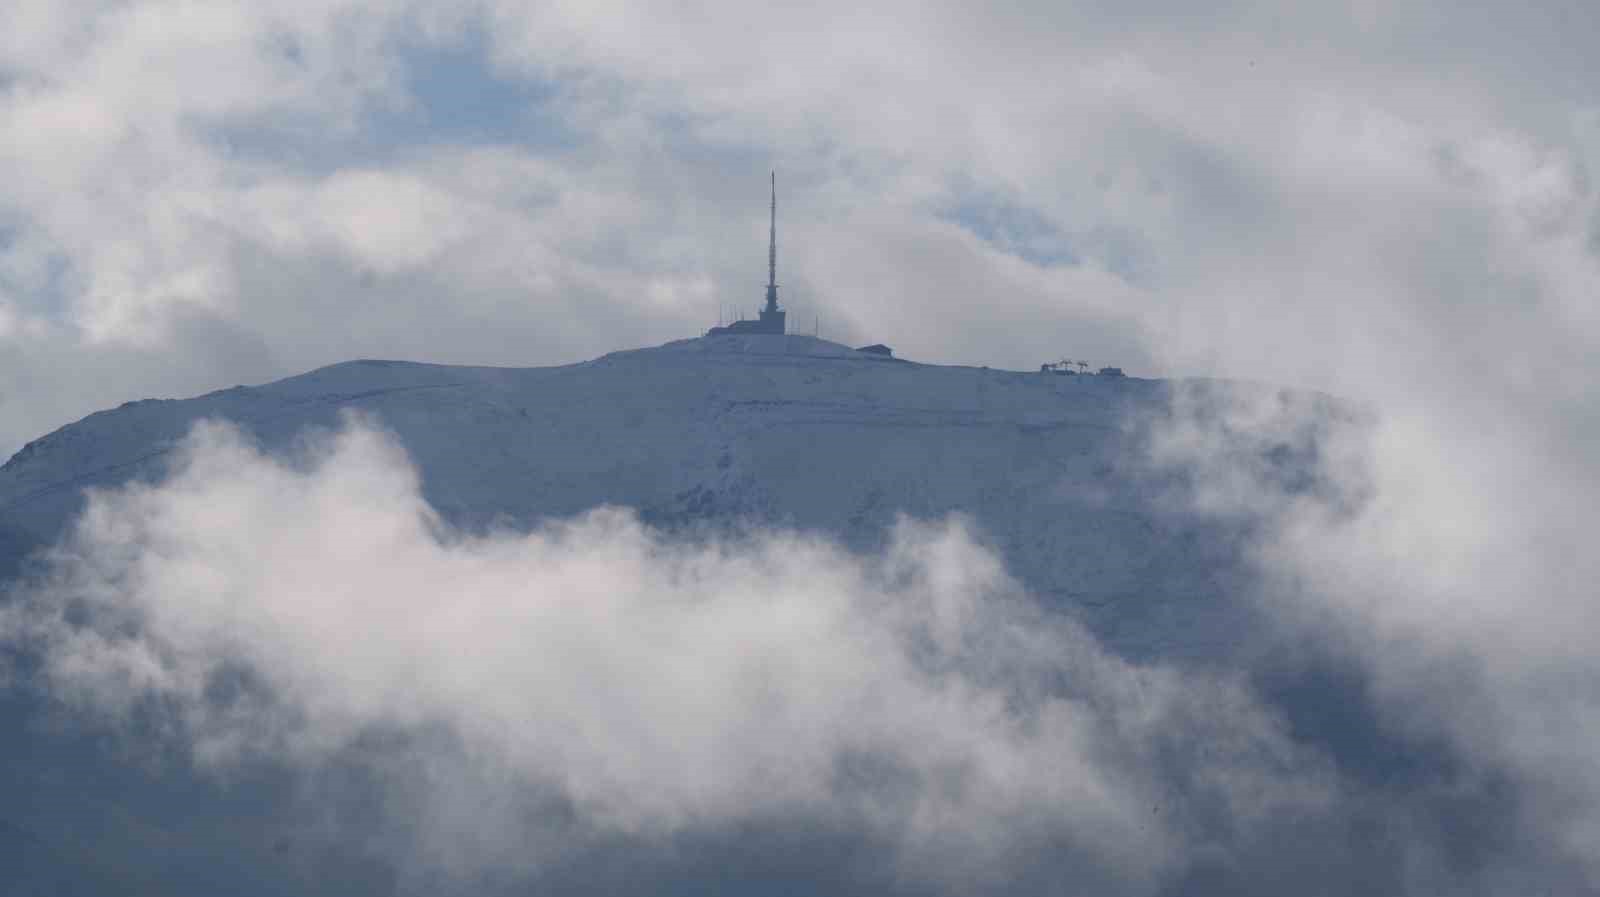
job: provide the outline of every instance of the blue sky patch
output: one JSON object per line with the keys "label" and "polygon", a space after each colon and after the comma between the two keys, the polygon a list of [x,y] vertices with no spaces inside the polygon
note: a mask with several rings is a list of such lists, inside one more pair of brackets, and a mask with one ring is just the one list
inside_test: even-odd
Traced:
{"label": "blue sky patch", "polygon": [[[380,165],[414,154],[420,148],[444,145],[506,145],[542,154],[568,151],[582,144],[582,136],[566,125],[560,111],[561,87],[555,82],[509,76],[494,69],[482,36],[471,36],[447,45],[409,45],[396,52],[403,96],[381,98],[364,106],[353,131],[330,130],[324,120],[287,115],[207,122],[199,127],[208,139],[224,145],[234,157],[322,173],[342,167]],[[291,55],[297,51],[291,46],[282,51]]]}

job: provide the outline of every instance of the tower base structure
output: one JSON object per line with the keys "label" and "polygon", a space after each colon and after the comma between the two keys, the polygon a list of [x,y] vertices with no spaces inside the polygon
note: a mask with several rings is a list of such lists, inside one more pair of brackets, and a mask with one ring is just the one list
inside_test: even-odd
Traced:
{"label": "tower base structure", "polygon": [[707,331],[706,336],[730,334],[774,334],[781,335],[786,332],[786,311],[779,309],[761,311],[758,320],[738,320],[726,325],[714,327]]}
{"label": "tower base structure", "polygon": [[766,287],[765,304],[757,320],[739,320],[729,324],[712,328],[707,331],[707,336],[730,334],[770,334],[783,335],[786,331],[786,312],[778,306],[778,286],[776,282],[776,201],[775,171],[772,175],[772,190],[770,211],[769,250],[769,281]]}

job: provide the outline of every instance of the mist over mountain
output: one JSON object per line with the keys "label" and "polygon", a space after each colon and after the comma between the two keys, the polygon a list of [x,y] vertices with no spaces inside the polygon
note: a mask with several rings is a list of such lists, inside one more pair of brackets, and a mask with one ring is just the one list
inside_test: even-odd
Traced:
{"label": "mist over mountain", "polygon": [[[476,368],[364,360],[190,399],[129,402],[32,441],[0,470],[0,525],[12,578],[0,625],[8,655],[6,822],[16,848],[9,893],[225,888],[236,893],[519,892],[526,888],[647,893],[826,888],[838,892],[1266,893],[1313,867],[1326,894],[1475,881],[1478,867],[1459,859],[1516,842],[1518,794],[1483,782],[1457,748],[1391,727],[1355,651],[1273,607],[1262,534],[1312,507],[1332,521],[1358,516],[1370,498],[1360,448],[1371,437],[1368,413],[1325,396],[1247,385],[919,365],[803,336],[740,335],[691,339],[556,368]],[[1502,872],[1524,882],[1564,873],[1565,863],[1540,847]]]}

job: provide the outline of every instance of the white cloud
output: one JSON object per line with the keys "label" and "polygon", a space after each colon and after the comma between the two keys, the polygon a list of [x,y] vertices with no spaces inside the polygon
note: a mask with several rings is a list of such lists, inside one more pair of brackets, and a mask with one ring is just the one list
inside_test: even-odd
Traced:
{"label": "white cloud", "polygon": [[1182,504],[1225,525],[1243,525],[1251,564],[1260,576],[1255,597],[1290,629],[1331,655],[1353,657],[1369,685],[1362,713],[1373,713],[1377,729],[1423,753],[1443,746],[1451,760],[1435,772],[1461,794],[1483,797],[1502,787],[1513,796],[1501,809],[1516,837],[1499,842],[1497,858],[1455,870],[1475,887],[1594,887],[1600,880],[1591,838],[1600,825],[1600,699],[1592,584],[1600,572],[1586,542],[1599,523],[1590,462],[1571,457],[1569,443],[1587,423],[1551,420],[1536,408],[1502,421],[1462,421],[1458,409],[1383,409],[1352,427],[1331,426],[1326,403],[1269,389],[1209,385],[1180,392],[1173,418],[1156,426],[1152,459],[1160,470],[1183,473]]}
{"label": "white cloud", "polygon": [[[416,473],[386,435],[359,424],[313,440],[296,463],[265,458],[224,424],[198,426],[167,482],[96,494],[76,532],[7,618],[8,635],[42,645],[47,687],[98,717],[157,700],[176,712],[174,728],[201,765],[219,773],[265,755],[311,770],[348,754],[375,732],[447,732],[459,747],[423,752],[427,783],[394,786],[394,801],[411,807],[421,839],[406,850],[462,874],[548,861],[592,834],[653,838],[777,817],[851,831],[892,844],[907,880],[965,886],[1002,883],[1046,864],[1117,891],[1145,892],[1183,870],[1202,843],[1249,844],[1277,824],[1318,818],[1333,787],[1314,756],[1299,754],[1235,682],[1198,673],[1129,665],[1103,653],[1081,629],[1036,610],[959,521],[900,524],[883,559],[856,558],[818,537],[758,532],[736,542],[678,543],[646,529],[627,511],[608,508],[532,531],[471,536],[448,528],[420,498]],[[524,792],[557,796],[579,821],[565,826],[541,816]],[[503,782],[496,805],[472,809],[485,775]],[[243,675],[256,686],[218,691]]]}

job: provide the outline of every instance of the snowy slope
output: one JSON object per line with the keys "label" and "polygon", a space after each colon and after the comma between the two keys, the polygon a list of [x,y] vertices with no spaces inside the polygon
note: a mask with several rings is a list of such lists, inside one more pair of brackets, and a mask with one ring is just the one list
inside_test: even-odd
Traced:
{"label": "snowy slope", "polygon": [[336,426],[341,408],[371,414],[398,435],[421,469],[428,499],[451,520],[466,526],[567,515],[605,503],[628,505],[661,526],[753,520],[827,532],[860,548],[871,548],[898,512],[927,517],[966,512],[1004,553],[1012,572],[1046,600],[1081,614],[1111,644],[1131,653],[1212,653],[1239,636],[1242,610],[1221,601],[1234,565],[1227,539],[1161,508],[1158,490],[1142,472],[1128,422],[1163,411],[1169,390],[1158,381],[922,365],[870,355],[812,337],[751,335],[690,339],[561,367],[517,369],[458,367],[379,361],[352,361],[256,388],[237,387],[188,400],[139,401],[92,415],[28,445],[0,469],[0,533],[11,531],[10,548],[55,539],[82,503],[82,489],[160,475],[169,449],[199,418],[218,417],[238,422],[269,447],[284,448],[308,428]]}
{"label": "snowy slope", "polygon": [[[429,502],[458,525],[524,524],[609,503],[629,506],[663,528],[772,524],[824,532],[860,550],[872,551],[899,512],[926,517],[965,512],[1005,557],[1009,570],[1046,602],[1085,620],[1108,645],[1129,655],[1224,660],[1261,630],[1234,586],[1243,569],[1229,528],[1187,513],[1174,498],[1170,473],[1148,465],[1143,426],[1169,413],[1173,384],[1139,379],[1052,375],[918,364],[870,355],[814,338],[751,335],[686,340],[561,367],[510,370],[357,360],[258,387],[238,387],[187,400],[146,400],[95,414],[29,444],[0,469],[0,582],[14,573],[22,553],[59,537],[83,503],[83,489],[161,477],[177,442],[202,418],[233,420],[272,451],[292,451],[307,430],[337,426],[345,409],[366,415],[394,432],[418,465]],[[48,698],[20,688],[0,693],[0,891],[9,893],[399,893],[393,870],[356,849],[304,854],[300,829],[328,824],[279,772],[214,787],[178,766],[131,761],[95,729],[60,723]],[[788,843],[754,835],[721,847],[673,872],[689,884],[664,888],[648,865],[634,871],[636,893],[704,893],[704,881],[729,882],[730,856],[744,863],[752,893],[768,887]],[[1339,690],[1320,686],[1315,693],[1290,695],[1316,720],[1348,702]],[[382,798],[358,777],[336,785],[355,807]],[[578,866],[570,893],[602,893]],[[826,872],[804,866],[797,879],[826,882]]]}

